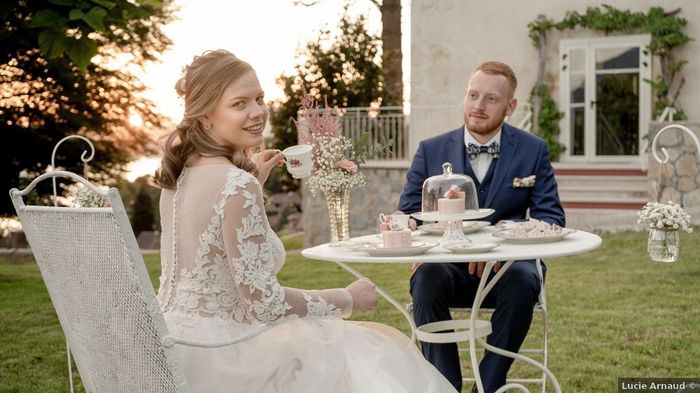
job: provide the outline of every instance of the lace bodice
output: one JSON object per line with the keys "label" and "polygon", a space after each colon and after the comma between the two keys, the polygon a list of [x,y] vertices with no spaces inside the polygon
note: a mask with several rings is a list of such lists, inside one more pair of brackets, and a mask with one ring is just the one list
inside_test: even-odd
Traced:
{"label": "lace bodice", "polygon": [[174,190],[163,189],[160,202],[162,232],[161,247],[162,268],[158,298],[163,311],[193,317],[209,317],[250,324],[270,322],[289,316],[350,316],[353,301],[346,289],[305,290],[283,287],[277,281],[276,274],[284,263],[285,253],[282,243],[269,226],[264,209],[261,186],[254,176],[232,165],[206,165],[184,169]]}

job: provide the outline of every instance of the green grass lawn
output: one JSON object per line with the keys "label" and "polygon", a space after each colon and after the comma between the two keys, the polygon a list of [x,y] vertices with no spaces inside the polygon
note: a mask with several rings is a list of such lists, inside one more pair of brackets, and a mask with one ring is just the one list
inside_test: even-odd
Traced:
{"label": "green grass lawn", "polygon": [[[549,319],[550,368],[558,378],[565,392],[617,392],[617,377],[700,377],[700,244],[698,232],[682,236],[679,263],[660,264],[649,261],[645,254],[646,237],[644,233],[627,233],[603,235],[604,243],[600,249],[582,256],[548,260],[547,291]],[[67,392],[64,338],[37,268],[31,257],[0,255],[0,392]],[[278,276],[284,285],[311,289],[344,286],[352,281],[352,277],[334,264],[308,260],[291,252],[287,264]],[[408,302],[409,265],[361,265],[355,266],[403,302]],[[382,321],[407,332],[407,326],[401,315],[384,300],[374,311],[356,314],[353,319]],[[158,255],[146,255],[145,260],[155,286],[159,273]],[[527,345],[535,345],[541,330],[540,319],[535,319]],[[517,364],[512,373],[527,376],[538,375],[529,366]],[[290,247],[299,244],[298,239],[290,239]],[[77,391],[83,391],[76,376]]]}

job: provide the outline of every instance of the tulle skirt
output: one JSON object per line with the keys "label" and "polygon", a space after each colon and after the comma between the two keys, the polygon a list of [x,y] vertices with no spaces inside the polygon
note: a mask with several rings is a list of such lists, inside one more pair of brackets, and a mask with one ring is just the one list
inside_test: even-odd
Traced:
{"label": "tulle skirt", "polygon": [[[404,334],[387,325],[365,322],[350,322],[334,318],[327,319],[295,318],[284,322],[243,342],[222,348],[209,349],[175,345],[179,360],[191,390],[196,393],[430,393],[456,393],[454,387],[428,362]],[[165,319],[171,334],[197,340],[214,341],[236,336],[252,328],[248,325],[210,318],[188,319],[177,314],[165,313]]]}

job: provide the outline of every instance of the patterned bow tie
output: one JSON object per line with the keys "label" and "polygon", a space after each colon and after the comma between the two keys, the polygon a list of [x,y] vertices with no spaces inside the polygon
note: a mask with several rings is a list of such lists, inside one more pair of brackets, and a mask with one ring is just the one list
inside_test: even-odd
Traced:
{"label": "patterned bow tie", "polygon": [[468,143],[467,150],[468,156],[470,161],[476,159],[480,154],[485,153],[491,155],[493,159],[498,159],[500,151],[500,145],[498,142],[494,142],[489,145],[485,146],[480,146],[472,143]]}

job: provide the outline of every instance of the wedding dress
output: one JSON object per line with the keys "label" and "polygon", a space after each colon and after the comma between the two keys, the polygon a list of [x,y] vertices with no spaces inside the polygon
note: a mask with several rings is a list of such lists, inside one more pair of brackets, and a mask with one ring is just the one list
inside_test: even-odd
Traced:
{"label": "wedding dress", "polygon": [[260,184],[252,175],[232,165],[203,165],[184,169],[174,190],[163,189],[160,202],[162,233],[162,269],[158,299],[171,334],[202,341],[222,340],[260,329],[263,325],[275,322],[273,327],[241,343],[217,349],[176,346],[182,368],[193,392],[208,393],[343,393],[456,392],[449,383],[420,353],[405,335],[385,324],[342,321],[352,312],[352,299],[346,289],[306,290],[282,287],[275,277],[285,261],[285,252],[281,242],[269,226],[265,215]]}

